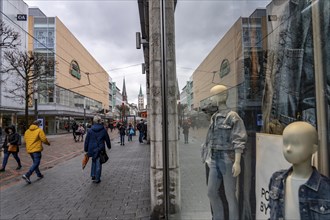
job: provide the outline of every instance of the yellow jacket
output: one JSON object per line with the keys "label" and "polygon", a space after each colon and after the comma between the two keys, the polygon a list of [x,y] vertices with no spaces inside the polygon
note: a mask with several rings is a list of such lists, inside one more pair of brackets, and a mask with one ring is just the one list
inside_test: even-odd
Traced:
{"label": "yellow jacket", "polygon": [[43,130],[36,125],[31,125],[27,131],[25,132],[24,137],[26,144],[26,149],[27,153],[31,153],[40,152],[43,150],[42,142],[48,145],[49,145],[49,143]]}

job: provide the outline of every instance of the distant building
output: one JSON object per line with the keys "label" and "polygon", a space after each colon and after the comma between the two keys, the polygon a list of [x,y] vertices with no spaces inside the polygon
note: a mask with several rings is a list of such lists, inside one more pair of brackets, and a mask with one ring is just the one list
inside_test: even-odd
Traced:
{"label": "distant building", "polygon": [[[19,39],[17,40],[21,43],[15,48],[23,52],[27,50],[28,42],[28,20],[18,20],[17,17],[18,14],[28,15],[28,5],[22,0],[11,1],[7,0],[0,0],[0,20],[4,22],[4,24],[12,29],[19,34]],[[17,113],[24,111],[25,101],[20,102],[16,102],[6,96],[8,95],[7,88],[12,88],[14,84],[15,76],[9,73],[1,73],[0,76],[0,127],[5,127],[13,124],[16,125],[17,123]],[[4,52],[9,49],[5,47],[0,48],[0,69],[7,65],[4,59]],[[4,82],[4,78],[6,81]]]}
{"label": "distant building", "polygon": [[138,97],[138,109],[140,110],[144,109],[144,96],[142,92],[142,88],[140,84],[140,91]]}

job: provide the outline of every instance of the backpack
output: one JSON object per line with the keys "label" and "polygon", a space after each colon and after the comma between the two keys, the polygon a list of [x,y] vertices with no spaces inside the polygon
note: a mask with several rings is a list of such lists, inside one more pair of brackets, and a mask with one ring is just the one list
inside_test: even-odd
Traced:
{"label": "backpack", "polygon": [[129,132],[130,135],[133,135],[134,133],[134,129],[132,127]]}

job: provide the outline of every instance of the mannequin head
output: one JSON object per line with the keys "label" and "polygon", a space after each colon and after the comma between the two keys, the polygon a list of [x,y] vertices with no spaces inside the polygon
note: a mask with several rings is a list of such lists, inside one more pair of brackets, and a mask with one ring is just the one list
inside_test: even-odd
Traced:
{"label": "mannequin head", "polygon": [[284,129],[283,134],[283,154],[286,160],[290,163],[294,165],[298,165],[306,162],[310,163],[313,154],[317,151],[318,147],[318,137],[316,129],[310,124],[306,122],[295,122],[290,124]]}
{"label": "mannequin head", "polygon": [[217,85],[213,87],[212,87],[210,91],[210,92],[212,96],[212,102],[216,103],[217,105],[224,104],[225,104],[228,97],[228,88],[226,86],[222,85]]}

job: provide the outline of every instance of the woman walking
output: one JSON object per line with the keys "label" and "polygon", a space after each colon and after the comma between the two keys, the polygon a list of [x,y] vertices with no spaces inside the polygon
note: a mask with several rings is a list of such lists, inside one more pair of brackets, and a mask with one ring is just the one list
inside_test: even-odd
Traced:
{"label": "woman walking", "polygon": [[101,177],[102,165],[100,161],[100,155],[101,151],[105,151],[105,142],[106,144],[108,149],[111,149],[111,145],[109,136],[107,132],[107,131],[102,124],[102,120],[100,116],[94,116],[93,121],[94,124],[91,127],[88,131],[86,137],[84,144],[84,151],[87,152],[88,156],[92,158],[91,175],[94,184],[95,183],[100,183],[101,181]]}
{"label": "woman walking", "polygon": [[135,132],[133,127],[131,123],[130,123],[128,128],[127,131],[128,137],[128,141],[132,141],[132,136],[133,136]]}
{"label": "woman walking", "polygon": [[126,127],[122,124],[120,124],[119,128],[120,140],[121,145],[120,143],[120,145],[124,146],[125,144]]}
{"label": "woman walking", "polygon": [[[18,154],[19,150],[19,146],[21,141],[20,135],[16,132],[15,126],[12,125],[4,129],[6,134],[4,142],[2,146],[3,149],[4,147],[4,156],[3,160],[2,167],[0,170],[0,172],[4,172],[10,155],[11,153],[15,159],[16,160],[18,165],[16,169],[16,170],[20,170],[22,166],[21,167],[21,162],[19,157]],[[15,150],[8,149],[10,144],[11,145],[17,146]]]}

